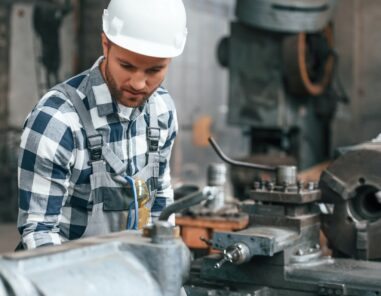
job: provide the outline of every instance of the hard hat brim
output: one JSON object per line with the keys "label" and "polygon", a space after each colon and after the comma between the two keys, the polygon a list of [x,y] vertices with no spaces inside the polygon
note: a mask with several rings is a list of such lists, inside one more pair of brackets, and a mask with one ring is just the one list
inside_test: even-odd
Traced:
{"label": "hard hat brim", "polygon": [[152,57],[163,58],[173,58],[181,55],[184,49],[185,45],[185,38],[180,47],[177,48],[170,46],[155,43],[131,37],[124,36],[118,35],[111,35],[104,31],[105,34],[110,41],[121,47],[133,52],[143,55]]}

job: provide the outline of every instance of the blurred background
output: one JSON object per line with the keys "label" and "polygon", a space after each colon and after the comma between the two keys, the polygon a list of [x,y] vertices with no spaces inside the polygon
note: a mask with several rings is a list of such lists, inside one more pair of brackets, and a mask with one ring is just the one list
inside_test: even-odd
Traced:
{"label": "blurred background", "polygon": [[[176,104],[180,130],[173,152],[171,165],[174,188],[187,184],[205,185],[208,165],[220,161],[207,142],[207,136],[213,135],[225,153],[235,159],[271,164],[296,164],[302,171],[332,158],[334,149],[374,139],[381,131],[381,105],[379,101],[381,90],[381,36],[378,29],[381,25],[381,2],[377,0],[344,0],[335,2],[335,9],[329,13],[323,27],[309,29],[301,34],[299,28],[270,27],[265,21],[251,23],[235,0],[183,0],[187,10],[189,36],[184,54],[173,61],[164,85],[169,90]],[[0,7],[0,213],[1,251],[13,249],[18,239],[15,223],[17,216],[17,155],[20,136],[25,118],[40,98],[50,87],[91,66],[101,53],[100,35],[102,10],[108,5],[108,0],[1,0]],[[229,181],[225,187],[230,197],[245,194],[245,186],[252,181],[244,171],[231,176],[236,186]]]}

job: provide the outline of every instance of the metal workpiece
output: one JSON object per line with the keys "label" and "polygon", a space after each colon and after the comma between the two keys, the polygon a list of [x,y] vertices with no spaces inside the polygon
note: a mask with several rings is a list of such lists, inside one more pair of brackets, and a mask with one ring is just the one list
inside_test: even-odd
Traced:
{"label": "metal workpiece", "polygon": [[322,227],[334,251],[342,255],[365,260],[381,258],[381,248],[378,246],[381,239],[381,205],[379,201],[379,193],[381,189],[381,176],[380,172],[381,162],[381,144],[370,143],[357,146],[353,149],[347,149],[345,153],[332,164],[322,175],[320,182],[320,186],[322,191],[322,201],[330,206],[331,211],[322,215]]}
{"label": "metal workpiece", "polygon": [[325,27],[331,18],[337,3],[337,0],[312,0],[308,1],[290,0],[237,0],[236,12],[237,18],[241,21],[249,25],[260,28],[273,31],[294,33],[301,32],[315,32]]}
{"label": "metal workpiece", "polygon": [[33,250],[7,254],[0,257],[0,295],[26,296],[33,295],[66,295],[133,295],[178,296],[184,281],[189,274],[190,258],[189,250],[180,239],[176,239],[170,244],[152,244],[149,238],[142,237],[141,233],[136,231],[129,232],[125,231],[104,236],[83,239],[66,243],[59,246],[45,247]]}

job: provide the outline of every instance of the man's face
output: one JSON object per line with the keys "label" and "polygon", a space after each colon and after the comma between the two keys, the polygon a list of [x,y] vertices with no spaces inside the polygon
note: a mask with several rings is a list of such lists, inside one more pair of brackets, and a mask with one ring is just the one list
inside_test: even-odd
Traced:
{"label": "man's face", "polygon": [[158,58],[141,55],[130,51],[110,42],[104,34],[102,34],[102,42],[103,52],[105,59],[101,65],[101,72],[110,90],[112,96],[121,104],[128,107],[138,107],[144,104],[151,95],[160,85],[164,79],[171,59],[169,58]]}

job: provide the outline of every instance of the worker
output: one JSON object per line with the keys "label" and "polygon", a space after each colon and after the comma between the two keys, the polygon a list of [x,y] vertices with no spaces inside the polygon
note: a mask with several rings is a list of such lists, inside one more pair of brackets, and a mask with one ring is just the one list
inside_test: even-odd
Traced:
{"label": "worker", "polygon": [[22,238],[21,247],[28,249],[49,245],[59,245],[65,241],[112,232],[144,225],[157,218],[163,208],[173,201],[173,192],[170,182],[170,170],[169,165],[171,150],[178,130],[176,112],[173,100],[162,84],[172,58],[178,56],[183,52],[187,34],[185,9],[182,0],[111,0],[103,15],[103,31],[101,35],[103,54],[90,69],[54,87],[45,94],[27,117],[21,138],[18,172],[19,198],[18,228]]}

